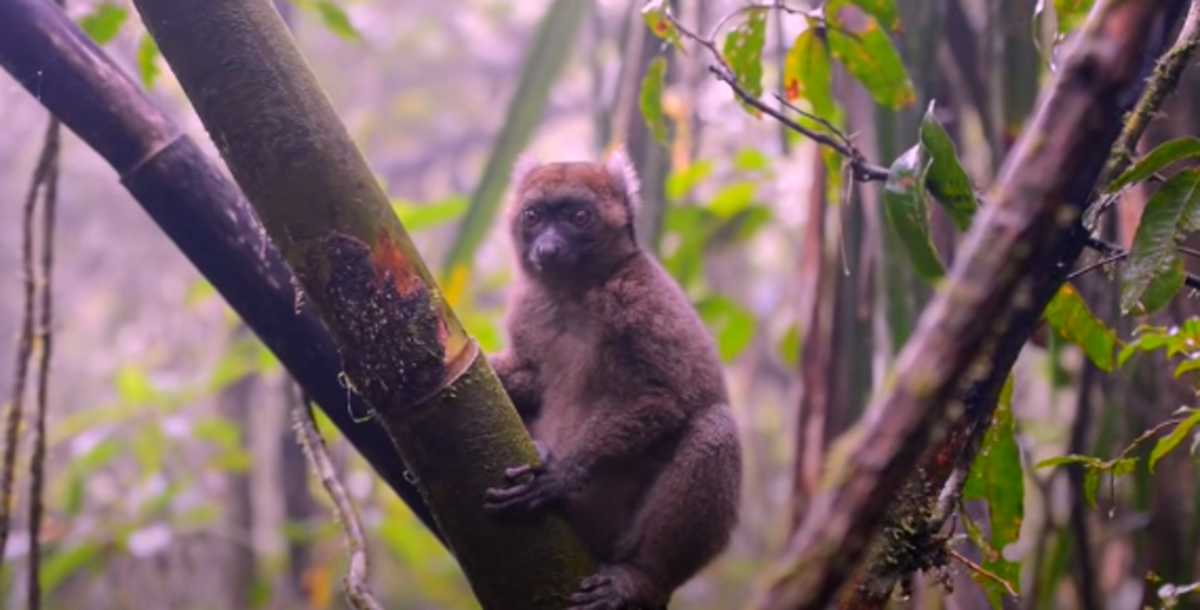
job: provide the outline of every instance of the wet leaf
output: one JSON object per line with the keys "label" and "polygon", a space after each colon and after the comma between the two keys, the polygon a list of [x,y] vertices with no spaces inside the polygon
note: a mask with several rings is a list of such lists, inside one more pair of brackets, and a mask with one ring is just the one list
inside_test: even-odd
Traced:
{"label": "wet leaf", "polygon": [[931,101],[920,127],[920,141],[931,161],[926,182],[928,190],[945,209],[958,230],[964,231],[969,227],[977,206],[974,190],[969,179],[958,158],[954,144],[942,125],[935,118],[935,103]]}
{"label": "wet leaf", "polygon": [[[755,98],[761,97],[763,91],[762,76],[763,78],[762,53],[765,42],[766,20],[766,9],[753,9],[747,11],[745,20],[725,37],[722,54],[732,69],[737,83],[742,89]],[[751,114],[757,117],[759,114],[757,110],[739,100],[743,107]]]}
{"label": "wet leaf", "polygon": [[927,165],[924,161],[920,146],[914,146],[898,158],[891,167],[884,189],[885,215],[889,224],[899,237],[918,274],[928,280],[935,280],[944,275],[944,268],[930,238],[928,217],[924,186]]}
{"label": "wet leaf", "polygon": [[1142,313],[1151,313],[1166,303],[1183,285],[1183,270],[1176,251],[1177,242],[1187,231],[1195,229],[1200,222],[1198,204],[1200,200],[1200,170],[1187,170],[1172,177],[1150,199],[1143,212],[1128,259],[1122,269],[1121,305],[1123,312],[1138,311]]}
{"label": "wet leaf", "polygon": [[875,19],[867,16],[864,26],[851,29],[840,18],[840,11],[835,4],[826,7],[826,17],[830,25],[826,32],[832,56],[846,67],[848,72],[865,87],[875,101],[881,105],[895,109],[910,105],[916,101],[915,91],[898,52],[891,40]]}
{"label": "wet leaf", "polygon": [[1165,168],[1177,162],[1188,159],[1194,159],[1200,157],[1200,138],[1192,137],[1185,137],[1168,141],[1158,145],[1108,185],[1106,192],[1111,193],[1115,192],[1127,185],[1144,180]]}
{"label": "wet leaf", "polygon": [[[1013,382],[1011,376],[1003,388],[990,425],[981,444],[979,453],[972,465],[963,493],[963,498],[987,502],[990,527],[990,546],[1000,553],[1000,557],[986,558],[983,566],[1015,586],[1019,586],[1019,564],[1003,559],[1002,551],[1018,539],[1023,518],[1024,482],[1016,436],[1012,405]],[[980,580],[990,598],[997,599],[1006,593],[996,583]]]}
{"label": "wet leaf", "polygon": [[1181,422],[1166,436],[1159,439],[1152,450],[1149,459],[1149,470],[1153,472],[1158,462],[1179,446],[1200,421],[1200,410],[1192,412],[1188,417]]}
{"label": "wet leaf", "polygon": [[1063,338],[1081,348],[1092,363],[1103,371],[1111,372],[1115,364],[1114,353],[1117,343],[1116,333],[1094,315],[1076,290],[1070,284],[1064,284],[1046,308],[1043,315],[1051,327]]}

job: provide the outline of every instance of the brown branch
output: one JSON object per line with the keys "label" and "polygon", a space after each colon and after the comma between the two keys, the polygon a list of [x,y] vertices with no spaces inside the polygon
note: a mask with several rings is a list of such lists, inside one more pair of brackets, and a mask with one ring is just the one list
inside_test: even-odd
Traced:
{"label": "brown branch", "polygon": [[33,452],[30,465],[31,472],[29,498],[30,529],[29,566],[27,574],[28,610],[40,610],[42,600],[40,583],[41,531],[44,510],[43,493],[45,483],[46,433],[46,421],[48,408],[49,368],[52,351],[52,330],[53,314],[52,281],[54,226],[57,203],[57,185],[59,172],[60,122],[52,117],[46,134],[44,148],[50,161],[44,184],[40,266],[41,280],[39,288],[41,297],[38,334],[40,348],[38,363],[34,421]]}
{"label": "brown branch", "polygon": [[754,608],[822,608],[832,601],[845,581],[859,569],[867,548],[902,487],[924,468],[914,469],[913,464],[954,463],[959,452],[941,453],[949,438],[980,429],[990,417],[994,394],[1037,324],[1045,304],[1054,296],[1087,237],[1076,219],[1089,201],[1128,102],[1136,101],[1144,85],[1142,70],[1165,45],[1186,4],[1178,0],[1158,3],[1098,2],[1087,24],[1076,37],[1052,87],[1006,164],[988,205],[974,223],[944,285],[922,315],[916,332],[897,359],[890,391],[876,399],[844,462],[827,477],[837,485],[816,499],[788,549],[780,569],[754,603]]}
{"label": "brown branch", "polygon": [[[34,260],[34,243],[35,223],[38,202],[43,197],[48,201],[54,196],[48,191],[55,182],[57,171],[58,131],[57,121],[52,119],[48,127],[41,152],[33,173],[22,211],[22,267],[24,304],[21,327],[16,352],[16,362],[12,397],[5,423],[5,446],[0,475],[0,562],[4,557],[11,528],[14,480],[19,434],[27,383],[35,342],[35,329],[39,292]],[[44,378],[46,374],[44,370],[38,376],[38,405],[44,402]],[[43,311],[42,327],[37,329],[37,335],[45,341],[49,336],[48,322]],[[53,209],[44,209],[47,234],[42,237],[49,240],[49,223],[53,216]],[[44,267],[42,273],[48,274],[47,250],[42,251]],[[39,356],[39,363],[44,368],[49,355],[44,352]],[[49,295],[42,293],[42,302],[46,305]]]}
{"label": "brown branch", "polygon": [[382,606],[376,600],[367,583],[369,568],[366,540],[361,521],[345,488],[339,479],[323,439],[316,428],[308,397],[304,396],[299,400],[295,400],[291,410],[295,434],[313,471],[317,474],[333,504],[337,520],[342,524],[350,556],[347,573],[343,580],[349,604],[356,610],[382,610]]}
{"label": "brown branch", "polygon": [[969,559],[953,548],[949,548],[948,552],[951,557],[962,563],[970,570],[986,578],[995,582],[1004,588],[1006,592],[1010,597],[1017,598],[1018,594],[1010,583],[1005,579]]}

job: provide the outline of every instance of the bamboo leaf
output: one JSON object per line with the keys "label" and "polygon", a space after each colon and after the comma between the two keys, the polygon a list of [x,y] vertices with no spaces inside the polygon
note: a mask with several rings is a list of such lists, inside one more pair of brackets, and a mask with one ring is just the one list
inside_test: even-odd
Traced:
{"label": "bamboo leaf", "polygon": [[526,145],[543,115],[552,84],[556,81],[576,40],[576,32],[591,4],[590,0],[556,0],[543,18],[523,67],[516,92],[508,106],[507,115],[476,188],[471,197],[467,214],[454,240],[443,268],[443,275],[450,275],[456,267],[469,267],[476,251],[493,222],[508,181],[510,171],[518,154]]}
{"label": "bamboo leaf", "polygon": [[[722,54],[732,69],[738,85],[753,97],[760,97],[763,92],[763,83],[762,53],[765,42],[766,9],[753,9],[748,12],[745,20],[725,37]],[[739,100],[742,106],[751,114],[757,117],[760,112]]]}
{"label": "bamboo leaf", "polygon": [[1127,262],[1122,269],[1121,307],[1125,313],[1137,309],[1144,313],[1150,313],[1167,302],[1183,285],[1183,271],[1176,252],[1177,241],[1185,231],[1196,223],[1197,205],[1200,200],[1200,171],[1188,170],[1175,175],[1162,186],[1148,202],[1142,215]]}
{"label": "bamboo leaf", "polygon": [[954,144],[945,130],[935,117],[935,102],[931,102],[920,126],[920,141],[931,161],[926,183],[929,191],[945,209],[959,231],[964,231],[969,227],[977,206],[975,194],[969,178],[959,161]]}
{"label": "bamboo leaf", "polygon": [[1171,433],[1157,441],[1149,456],[1149,470],[1153,473],[1159,461],[1179,446],[1200,421],[1200,409],[1194,412],[1172,429]]}
{"label": "bamboo leaf", "polygon": [[920,146],[914,146],[895,161],[891,167],[884,189],[885,214],[889,224],[899,237],[919,275],[928,280],[934,280],[944,275],[944,268],[930,239],[928,216],[923,185],[927,166],[923,161]]}
{"label": "bamboo leaf", "polygon": [[1200,157],[1200,138],[1192,137],[1185,137],[1168,141],[1158,145],[1108,185],[1106,192],[1111,193],[1115,192],[1127,185],[1144,180],[1170,165],[1179,161]]}
{"label": "bamboo leaf", "polygon": [[640,109],[647,126],[659,144],[666,144],[668,135],[667,126],[662,104],[662,96],[667,65],[666,57],[659,56],[651,62],[642,81],[640,89]]}
{"label": "bamboo leaf", "polygon": [[1115,366],[1114,353],[1117,343],[1116,334],[1093,314],[1076,290],[1070,284],[1064,284],[1046,308],[1043,315],[1052,328],[1063,338],[1081,348],[1092,363],[1103,371],[1111,372]]}

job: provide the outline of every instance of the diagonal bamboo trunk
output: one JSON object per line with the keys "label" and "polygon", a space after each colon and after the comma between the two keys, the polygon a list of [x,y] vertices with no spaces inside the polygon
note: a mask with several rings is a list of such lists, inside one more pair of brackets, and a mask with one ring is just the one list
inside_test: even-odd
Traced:
{"label": "diagonal bamboo trunk", "polygon": [[484,608],[558,608],[592,568],[591,560],[565,521],[553,515],[521,523],[501,523],[483,512],[483,490],[501,483],[504,467],[535,461],[537,456],[521,422],[495,376],[448,307],[383,192],[294,45],[280,17],[268,2],[257,0],[138,0],[135,4],[236,179],[299,280],[305,296],[335,336],[348,377],[392,437]]}

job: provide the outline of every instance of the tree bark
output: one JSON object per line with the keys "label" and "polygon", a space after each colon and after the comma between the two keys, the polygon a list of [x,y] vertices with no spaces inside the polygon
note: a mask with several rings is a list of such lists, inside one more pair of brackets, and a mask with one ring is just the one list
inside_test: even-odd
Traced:
{"label": "tree bark", "polygon": [[832,478],[837,487],[818,497],[787,551],[780,574],[753,604],[762,608],[821,608],[828,604],[861,564],[866,548],[897,492],[933,447],[943,446],[963,418],[986,419],[968,411],[968,390],[1005,378],[1018,352],[1037,324],[1041,311],[1060,286],[1088,236],[1079,221],[1128,107],[1139,97],[1146,69],[1177,25],[1187,2],[1175,0],[1156,2],[1114,1],[1099,3],[1069,49],[1055,83],[1005,165],[996,186],[968,235],[946,282],[921,316],[917,330],[898,358],[890,389],[875,402]]}
{"label": "tree bark", "polygon": [[521,421],[495,375],[450,310],[379,185],[299,53],[278,14],[269,3],[253,0],[138,0],[134,3],[232,172],[300,282],[305,297],[331,331],[343,357],[347,378],[387,429],[484,608],[559,608],[593,568],[592,560],[565,520],[554,513],[515,523],[501,522],[483,512],[484,490],[502,484],[504,468],[537,461],[536,453]]}

